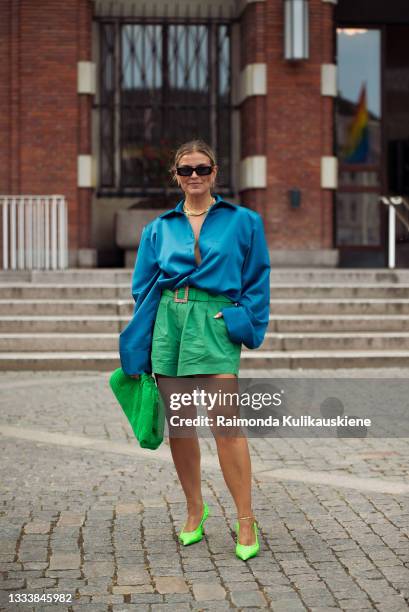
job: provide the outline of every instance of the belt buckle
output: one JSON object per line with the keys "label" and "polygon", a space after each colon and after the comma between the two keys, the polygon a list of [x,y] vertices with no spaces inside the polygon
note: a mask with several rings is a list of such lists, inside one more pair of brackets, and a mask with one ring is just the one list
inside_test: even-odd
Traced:
{"label": "belt buckle", "polygon": [[178,290],[181,288],[175,289],[174,296],[174,302],[186,303],[188,302],[188,298],[189,286],[186,285],[184,288],[184,294],[183,298],[178,298]]}

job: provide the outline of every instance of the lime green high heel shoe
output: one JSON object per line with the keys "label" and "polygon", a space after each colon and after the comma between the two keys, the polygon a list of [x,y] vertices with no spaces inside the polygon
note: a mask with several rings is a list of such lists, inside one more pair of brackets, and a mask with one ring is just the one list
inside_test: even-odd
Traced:
{"label": "lime green high heel shoe", "polygon": [[198,526],[195,530],[191,531],[184,531],[184,529],[180,532],[179,537],[180,542],[185,546],[198,542],[203,539],[203,525],[205,521],[209,515],[209,510],[208,506],[205,502],[202,507],[204,507],[202,517]]}
{"label": "lime green high heel shoe", "polygon": [[245,561],[248,559],[257,555],[259,551],[260,547],[258,537],[258,531],[257,524],[253,516],[248,516],[246,517],[239,517],[239,519],[253,519],[253,525],[255,536],[255,543],[250,545],[244,545],[239,543],[239,521],[236,522],[236,527],[237,541],[235,550],[236,556]]}

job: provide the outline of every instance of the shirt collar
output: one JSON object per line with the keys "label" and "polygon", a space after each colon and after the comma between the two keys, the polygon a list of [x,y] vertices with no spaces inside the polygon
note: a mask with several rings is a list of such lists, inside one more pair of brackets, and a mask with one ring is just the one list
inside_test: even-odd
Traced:
{"label": "shirt collar", "polygon": [[[182,198],[177,204],[174,208],[158,216],[162,218],[169,216],[173,214],[184,214],[183,209],[183,205],[186,198]],[[232,208],[236,208],[234,207],[238,206],[228,201],[223,199],[219,194],[212,194],[216,199],[215,203],[212,206],[212,208],[222,205],[225,205]]]}

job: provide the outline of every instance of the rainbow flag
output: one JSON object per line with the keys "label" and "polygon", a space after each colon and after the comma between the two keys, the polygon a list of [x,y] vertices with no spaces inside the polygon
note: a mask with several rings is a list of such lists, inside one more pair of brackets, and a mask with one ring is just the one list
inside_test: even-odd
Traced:
{"label": "rainbow flag", "polygon": [[346,142],[341,155],[343,162],[352,164],[359,163],[364,163],[368,161],[369,145],[368,111],[367,106],[366,83],[362,86],[355,114],[348,128]]}

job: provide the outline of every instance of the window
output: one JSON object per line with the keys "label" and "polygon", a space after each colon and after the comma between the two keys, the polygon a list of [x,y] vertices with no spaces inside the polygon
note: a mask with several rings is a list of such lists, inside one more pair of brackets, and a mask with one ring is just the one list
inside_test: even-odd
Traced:
{"label": "window", "polygon": [[193,138],[203,138],[216,149],[219,164],[218,184],[221,192],[231,190],[231,26],[229,21],[213,19],[190,21],[155,20],[149,21],[103,20],[99,21],[99,91],[97,104],[99,132],[99,195],[133,195],[161,194],[174,188],[169,179],[168,168],[172,152],[180,143]]}
{"label": "window", "polygon": [[336,152],[339,162],[339,187],[336,194],[336,246],[355,246],[376,247],[380,245],[381,237],[381,226],[379,198],[381,179],[381,120],[382,116],[381,99],[381,34],[379,29],[347,28],[337,28],[338,95],[336,102]]}

